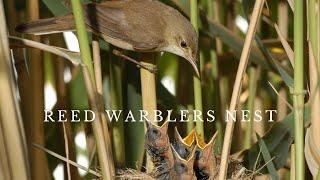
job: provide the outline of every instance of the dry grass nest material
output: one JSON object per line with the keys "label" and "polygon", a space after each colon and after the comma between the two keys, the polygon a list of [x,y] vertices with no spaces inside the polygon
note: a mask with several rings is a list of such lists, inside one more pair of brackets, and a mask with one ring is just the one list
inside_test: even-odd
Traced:
{"label": "dry grass nest material", "polygon": [[[229,159],[228,174],[227,172],[228,179],[235,180],[250,180],[254,179],[255,175],[257,175],[257,173],[251,171],[246,169],[240,161],[231,159],[230,161]],[[116,179],[119,180],[142,180],[140,179],[147,180],[153,180],[157,179],[153,177],[154,172],[149,173],[145,173],[134,169],[127,169],[125,170],[120,170],[117,174]],[[214,177],[209,178],[209,180],[211,180],[218,179],[220,160],[218,156],[217,158],[218,162]]]}

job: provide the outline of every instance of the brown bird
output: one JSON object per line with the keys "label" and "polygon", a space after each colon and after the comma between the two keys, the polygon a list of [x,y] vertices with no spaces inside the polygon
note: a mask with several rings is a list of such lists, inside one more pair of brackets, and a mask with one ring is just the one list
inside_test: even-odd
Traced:
{"label": "brown bird", "polygon": [[[107,42],[122,49],[140,52],[169,52],[181,56],[191,63],[198,76],[199,72],[197,66],[198,37],[194,28],[186,18],[175,9],[156,0],[122,0],[120,1],[108,1],[98,4],[94,3],[84,4],[83,6],[85,14],[85,22],[89,30],[103,38]],[[38,35],[56,33],[66,31],[75,30],[74,15],[70,13],[64,16],[38,20],[19,25],[16,29],[18,32]]]}
{"label": "brown bird", "polygon": [[216,159],[216,158],[213,152],[214,152],[214,147],[218,132],[216,132],[211,139],[207,144],[204,142],[203,138],[198,135],[196,135],[196,139],[197,145],[195,155],[194,167],[195,173],[198,179],[216,179],[217,166]]}
{"label": "brown bird", "polygon": [[[174,161],[172,151],[170,147],[170,143],[167,131],[168,129],[169,122],[170,121],[166,120],[163,125],[159,127],[151,122],[147,121],[146,122],[147,130],[145,136],[145,148],[147,152],[151,158],[153,163],[154,163],[155,168],[153,174],[154,177],[158,180],[165,180],[170,179],[170,171],[173,166]],[[169,116],[170,118],[170,115],[168,115],[167,120]]]}
{"label": "brown bird", "polygon": [[175,140],[173,144],[173,148],[174,147],[176,152],[178,153],[181,158],[185,159],[189,158],[189,157],[191,153],[195,147],[195,131],[193,130],[184,138],[183,139],[178,131],[177,127],[175,127],[175,131],[174,136],[175,136]]}
{"label": "brown bird", "polygon": [[187,160],[180,157],[179,153],[175,151],[174,147],[172,146],[171,145],[172,152],[173,150],[174,164],[172,170],[170,174],[170,179],[179,180],[195,180],[197,179],[193,168],[195,157],[194,159],[195,151],[196,149],[194,148]]}

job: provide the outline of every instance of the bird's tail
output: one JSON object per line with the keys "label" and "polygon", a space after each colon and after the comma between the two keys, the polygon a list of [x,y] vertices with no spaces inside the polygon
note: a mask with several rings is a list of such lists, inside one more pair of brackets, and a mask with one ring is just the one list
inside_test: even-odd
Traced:
{"label": "bird's tail", "polygon": [[18,32],[22,33],[40,35],[57,33],[67,31],[71,31],[75,29],[75,26],[73,14],[69,14],[67,15],[53,18],[43,19],[33,21],[18,25],[15,29]]}

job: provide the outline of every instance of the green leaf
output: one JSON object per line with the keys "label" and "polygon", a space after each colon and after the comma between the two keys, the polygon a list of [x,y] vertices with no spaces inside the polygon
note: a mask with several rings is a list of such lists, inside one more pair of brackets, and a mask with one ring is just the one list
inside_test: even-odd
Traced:
{"label": "green leaf", "polygon": [[[64,5],[63,0],[42,0],[42,1],[46,6],[55,16],[59,16],[64,15],[70,12],[70,9]],[[87,0],[82,0],[82,3],[88,3],[91,1]]]}
{"label": "green leaf", "polygon": [[267,165],[266,165],[269,172],[272,180],[278,180],[279,178],[279,176],[275,167],[271,156],[267,147],[265,143],[261,137],[257,134],[259,144],[263,158],[265,163],[267,163]]}
{"label": "green leaf", "polygon": [[[283,167],[286,163],[287,158],[289,153],[290,146],[293,141],[294,135],[294,115],[291,111],[291,113],[285,117],[282,121],[275,123],[272,127],[262,138],[266,145],[268,149],[270,154],[276,158],[273,161],[274,165],[277,170]],[[246,150],[244,158],[244,164],[247,169],[254,170],[254,166],[257,160],[260,151],[259,144],[255,143],[250,149]],[[304,119],[306,125],[310,119],[310,106],[306,103],[304,110]],[[267,169],[263,168],[259,173],[267,173]],[[257,164],[263,164],[260,159]]]}
{"label": "green leaf", "polygon": [[284,81],[287,86],[291,89],[293,89],[293,79],[287,72],[279,63],[280,62],[276,61],[272,54],[270,53],[269,49],[264,46],[259,36],[257,35],[256,34],[255,39],[260,49],[264,55],[276,68],[276,69]]}
{"label": "green leaf", "polygon": [[[279,123],[276,127],[276,124],[263,138],[264,141],[271,155],[276,157],[273,161],[275,165],[276,169],[279,169],[285,165],[286,163],[287,158],[290,146],[294,138],[290,135],[290,131],[287,125]],[[258,143],[255,143],[250,149],[245,152],[244,163],[246,168],[254,171],[254,165],[258,162],[257,164],[261,166],[256,168],[258,169],[264,164],[261,159],[257,159],[259,155],[260,150],[259,145]],[[259,173],[267,173],[267,169],[263,168]]]}
{"label": "green leaf", "polygon": [[59,16],[64,15],[70,12],[70,11],[67,7],[66,8],[63,4],[61,0],[42,0],[42,1],[46,6],[55,16]]}

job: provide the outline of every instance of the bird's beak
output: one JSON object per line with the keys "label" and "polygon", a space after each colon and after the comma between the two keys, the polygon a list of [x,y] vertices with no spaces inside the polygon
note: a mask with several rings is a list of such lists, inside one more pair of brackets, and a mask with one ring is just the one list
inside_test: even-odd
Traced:
{"label": "bird's beak", "polygon": [[187,58],[188,61],[192,66],[196,73],[199,78],[200,76],[200,75],[198,67],[195,59],[193,58]]}

